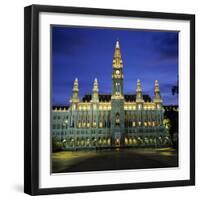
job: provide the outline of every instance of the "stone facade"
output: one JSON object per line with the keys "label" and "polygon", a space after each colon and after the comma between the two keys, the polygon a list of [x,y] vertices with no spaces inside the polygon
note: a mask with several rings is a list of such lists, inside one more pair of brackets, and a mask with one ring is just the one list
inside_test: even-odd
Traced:
{"label": "stone facade", "polygon": [[120,50],[119,41],[117,41],[114,54],[112,72],[112,94],[99,94],[99,88],[97,79],[95,78],[93,86],[92,95],[85,95],[81,100],[79,97],[79,87],[78,78],[75,79],[69,107],[53,107],[52,112],[52,136],[60,140],[63,144],[63,148],[72,150],[88,148],[128,147],[144,146],[142,147],[152,146],[150,147],[167,146],[171,144],[170,136],[167,130],[163,125],[164,111],[161,98],[159,84],[157,80],[155,82],[153,101],[148,95],[143,95],[140,79],[137,82],[136,91],[136,95],[126,95],[123,91],[123,81],[124,77],[123,72],[123,64]]}

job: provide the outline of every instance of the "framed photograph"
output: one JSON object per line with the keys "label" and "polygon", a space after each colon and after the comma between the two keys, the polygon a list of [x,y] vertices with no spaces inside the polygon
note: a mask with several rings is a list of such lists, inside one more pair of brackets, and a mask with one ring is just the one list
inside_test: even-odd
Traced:
{"label": "framed photograph", "polygon": [[33,195],[101,191],[178,186],[195,185],[195,16],[190,14],[182,14],[117,10],[71,7],[33,5],[25,8],[25,25],[24,29],[25,41],[25,76],[24,161],[24,192]]}

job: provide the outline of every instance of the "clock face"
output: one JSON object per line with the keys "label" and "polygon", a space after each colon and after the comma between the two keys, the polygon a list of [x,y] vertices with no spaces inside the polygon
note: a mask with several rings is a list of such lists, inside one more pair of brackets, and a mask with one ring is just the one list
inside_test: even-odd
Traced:
{"label": "clock face", "polygon": [[116,74],[119,75],[120,73],[120,71],[118,70],[116,70]]}

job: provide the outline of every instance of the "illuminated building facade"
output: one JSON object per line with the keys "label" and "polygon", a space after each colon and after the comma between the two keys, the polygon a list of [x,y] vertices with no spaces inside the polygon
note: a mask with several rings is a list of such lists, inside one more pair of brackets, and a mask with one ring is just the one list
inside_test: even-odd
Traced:
{"label": "illuminated building facade", "polygon": [[131,146],[129,147],[140,146],[155,146],[153,147],[170,145],[171,141],[167,130],[163,124],[164,111],[158,80],[155,81],[154,96],[153,100],[147,95],[142,95],[142,89],[140,80],[137,81],[136,91],[136,95],[128,95],[124,94],[123,85],[124,76],[123,73],[123,64],[120,50],[119,41],[117,41],[114,54],[112,72],[112,94],[99,94],[99,87],[97,79],[94,80],[92,94],[90,95],[85,95],[81,100],[79,97],[79,86],[78,79],[76,78],[73,85],[72,94],[69,107],[53,107],[52,112],[52,136],[63,142],[63,146],[67,149],[99,148],[118,147]]}

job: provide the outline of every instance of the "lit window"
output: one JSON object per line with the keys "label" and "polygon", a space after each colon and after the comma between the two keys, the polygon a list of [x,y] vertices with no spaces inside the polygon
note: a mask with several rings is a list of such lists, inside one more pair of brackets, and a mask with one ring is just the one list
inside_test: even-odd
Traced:
{"label": "lit window", "polygon": [[110,137],[107,141],[108,145],[112,144],[111,143],[111,141]]}
{"label": "lit window", "polygon": [[116,115],[115,124],[118,125],[120,124],[120,116],[118,112]]}
{"label": "lit window", "polygon": [[129,138],[129,144],[132,144],[132,140],[133,139]]}
{"label": "lit window", "polygon": [[100,129],[101,128],[103,127],[103,123],[101,121],[99,124]]}
{"label": "lit window", "polygon": [[125,144],[128,144],[128,140],[129,139],[125,138]]}
{"label": "lit window", "polygon": [[151,122],[149,120],[148,125],[151,126]]}
{"label": "lit window", "polygon": [[106,143],[106,139],[104,139],[103,142],[104,146]]}
{"label": "lit window", "polygon": [[74,111],[76,109],[76,105],[74,103],[73,108]]}
{"label": "lit window", "polygon": [[137,141],[134,137],[133,142],[133,144],[137,144]]}

